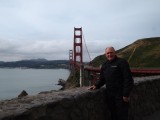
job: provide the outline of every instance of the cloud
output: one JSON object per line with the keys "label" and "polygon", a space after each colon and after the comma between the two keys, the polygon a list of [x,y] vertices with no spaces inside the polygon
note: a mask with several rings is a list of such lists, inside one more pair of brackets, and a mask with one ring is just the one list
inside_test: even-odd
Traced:
{"label": "cloud", "polygon": [[5,57],[1,57],[2,60],[12,61],[10,60],[14,59],[15,61],[16,57],[18,59],[27,59],[38,58],[55,59],[64,59],[68,58],[69,49],[73,46],[70,44],[68,44],[68,42],[64,40],[57,40],[59,41],[51,40],[46,40],[36,41],[30,42],[32,41],[26,42],[19,41],[18,44],[8,40],[0,40],[0,43],[4,43],[0,45],[4,47],[0,47],[0,55]]}
{"label": "cloud", "polygon": [[74,27],[82,27],[83,29],[84,37],[86,41],[88,49],[91,55],[92,59],[100,54],[103,54],[104,50],[107,46],[114,46],[117,50],[133,42],[138,39],[149,37],[154,37],[159,36],[160,27],[160,12],[159,8],[160,0],[137,0],[133,1],[123,0],[81,0],[82,1],[74,0],[70,0],[70,2],[67,0],[14,0],[7,0],[5,1],[0,1],[0,17],[1,15],[0,24],[0,60],[17,60],[33,58],[61,59],[68,59],[68,53],[69,49],[73,49],[73,41]]}

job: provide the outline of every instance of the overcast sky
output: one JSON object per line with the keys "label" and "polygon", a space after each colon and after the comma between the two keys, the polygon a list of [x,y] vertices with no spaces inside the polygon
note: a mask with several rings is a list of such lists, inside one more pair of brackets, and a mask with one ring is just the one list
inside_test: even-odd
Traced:
{"label": "overcast sky", "polygon": [[[132,43],[138,39],[152,37],[160,37],[160,0],[0,0],[0,61],[13,61],[25,59],[45,58],[49,60],[55,60],[59,59],[64,60],[68,60],[69,56],[69,50],[73,48],[73,43],[74,27],[82,27],[85,40],[92,59],[97,56],[104,53],[104,49],[108,46],[114,46],[116,50],[124,47]],[[84,51],[86,55],[86,51],[84,47]]]}

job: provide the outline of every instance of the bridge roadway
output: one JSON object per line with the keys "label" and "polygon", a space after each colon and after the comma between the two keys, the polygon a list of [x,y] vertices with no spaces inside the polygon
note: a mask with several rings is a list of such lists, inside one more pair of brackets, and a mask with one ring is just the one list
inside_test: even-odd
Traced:
{"label": "bridge roadway", "polygon": [[[158,75],[160,74],[160,68],[150,68],[152,69],[148,68],[131,68],[131,73],[132,71],[133,75],[143,74],[148,75],[155,75],[153,74]],[[84,69],[89,71],[93,71],[97,73],[100,73],[100,68],[96,67],[88,66],[84,66]]]}

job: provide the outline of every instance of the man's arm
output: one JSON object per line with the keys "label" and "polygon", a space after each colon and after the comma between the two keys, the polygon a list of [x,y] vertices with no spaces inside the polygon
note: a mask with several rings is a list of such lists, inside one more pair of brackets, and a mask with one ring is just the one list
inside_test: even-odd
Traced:
{"label": "man's arm", "polygon": [[93,90],[98,89],[105,84],[104,73],[103,72],[104,68],[102,66],[100,73],[100,77],[99,81],[97,81],[95,85],[91,86],[89,89]]}
{"label": "man's arm", "polygon": [[126,101],[129,99],[130,98],[128,98],[133,87],[134,83],[132,76],[132,75],[128,62],[124,60],[124,62],[123,60],[121,66],[123,78],[123,96]]}

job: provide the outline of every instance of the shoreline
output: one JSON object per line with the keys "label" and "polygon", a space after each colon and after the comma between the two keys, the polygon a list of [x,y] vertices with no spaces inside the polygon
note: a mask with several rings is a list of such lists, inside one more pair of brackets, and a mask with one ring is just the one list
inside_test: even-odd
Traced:
{"label": "shoreline", "polygon": [[[65,85],[66,83],[66,81],[65,80],[61,79],[58,80],[62,80],[62,86],[61,83],[57,82],[59,83],[55,84],[62,87],[56,90],[51,89],[53,90],[47,90],[41,91],[35,94],[30,94],[26,91],[28,90],[24,90],[27,92],[28,96],[31,96],[45,93],[50,93],[54,91],[56,92],[61,91],[65,91],[64,87],[65,87],[63,82],[65,81]],[[151,76],[137,77],[133,77],[135,85],[136,84],[137,84],[141,82],[150,81],[155,79],[159,79],[160,77],[160,75],[155,75],[157,76]],[[20,94],[23,90],[18,94],[17,95],[17,97],[15,97],[4,99],[0,99],[0,101],[9,100],[13,99],[18,98],[18,95],[20,95]]]}

